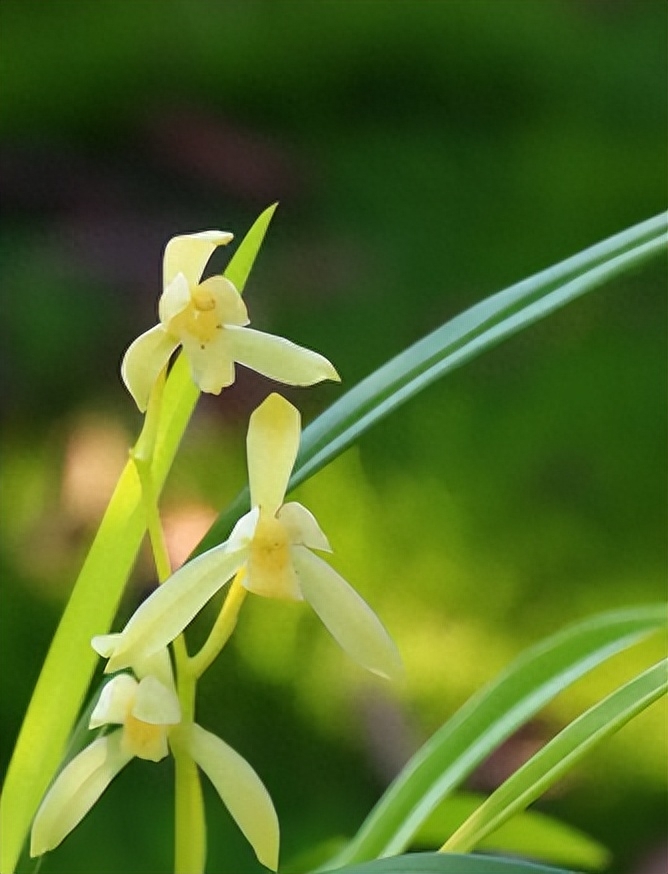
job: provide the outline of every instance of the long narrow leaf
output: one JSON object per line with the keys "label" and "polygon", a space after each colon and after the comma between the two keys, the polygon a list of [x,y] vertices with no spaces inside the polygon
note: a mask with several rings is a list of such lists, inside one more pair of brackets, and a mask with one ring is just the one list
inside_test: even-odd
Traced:
{"label": "long narrow leaf", "polygon": [[583,758],[593,747],[618,730],[668,691],[668,660],[662,660],[596,704],[571,723],[500,786],[462,825],[444,844],[442,851],[465,852],[471,850],[484,838],[517,813],[525,809]]}
{"label": "long narrow leaf", "polygon": [[[564,865],[594,871],[602,870],[610,863],[611,854],[606,847],[578,829],[543,813],[530,810],[518,814],[477,843],[476,847],[482,851],[493,852],[533,859],[547,864]],[[447,797],[420,828],[413,842],[415,848],[432,848],[441,844],[445,835],[451,834],[485,802],[485,796],[467,792]]]}
{"label": "long narrow leaf", "polygon": [[[289,487],[294,488],[346,449],[376,423],[437,379],[576,298],[637,267],[665,251],[668,240],[666,229],[668,214],[663,214],[625,231],[478,303],[392,359],[349,391],[305,429],[300,450]],[[223,541],[237,520],[249,508],[249,494],[246,488],[217,520],[194,552],[199,553]]]}
{"label": "long narrow leaf", "polygon": [[633,644],[665,623],[665,613],[662,606],[629,609],[603,614],[579,623],[530,648],[513,663],[496,679],[467,702],[410,760],[373,809],[349,845],[339,853],[334,861],[339,865],[397,854],[405,849],[419,828],[444,797],[455,788],[499,745],[565,688],[605,660]]}
{"label": "long narrow leaf", "polygon": [[359,865],[336,869],[336,874],[572,874],[572,872],[527,862],[482,855],[446,855],[435,853],[415,853],[370,862]]}
{"label": "long narrow leaf", "polygon": [[[9,767],[0,804],[0,829],[3,837],[0,852],[0,872],[10,874],[14,869],[34,813],[62,758],[64,749],[89,685],[97,660],[89,644],[92,636],[106,632],[110,628],[145,532],[140,487],[134,464],[129,461],[121,476],[55,633],[26,714]],[[165,387],[152,470],[158,493],[163,486],[199,393],[192,381],[184,356],[180,356],[173,367]],[[231,272],[236,286],[241,292],[275,209],[275,204],[260,215],[238,248],[225,273]]]}

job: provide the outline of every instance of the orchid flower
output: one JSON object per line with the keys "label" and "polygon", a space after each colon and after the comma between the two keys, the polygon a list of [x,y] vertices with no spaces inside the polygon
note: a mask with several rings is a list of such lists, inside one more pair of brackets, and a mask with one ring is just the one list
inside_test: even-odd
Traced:
{"label": "orchid flower", "polygon": [[239,571],[242,584],[249,591],[265,597],[308,602],[343,649],[362,666],[382,676],[393,677],[401,672],[401,660],[395,645],[373,611],[339,574],[311,550],[331,552],[328,540],[311,513],[298,502],[283,503],[300,440],[300,415],[297,409],[278,394],[272,394],[251,415],[247,437],[247,452],[252,510],[238,521],[229,539],[183,566],[155,591],[138,609],[120,634],[103,637],[111,654],[106,670],[112,672],[127,666],[138,658],[147,656],[174,640],[208,601]]}
{"label": "orchid flower", "polygon": [[[138,661],[132,666],[138,679],[127,673],[117,674],[104,686],[89,723],[91,729],[115,724],[121,728],[99,737],[66,765],[45,796],[35,818],[32,829],[30,854],[35,857],[53,849],[73,830],[98,800],[115,776],[135,757],[157,762],[168,756],[168,744],[178,736],[178,741],[209,778],[240,828],[253,847],[260,862],[273,870],[277,870],[279,835],[277,816],[267,790],[249,764],[218,737],[194,723],[182,723],[179,701],[175,691],[168,652],[164,647],[149,658]],[[97,642],[103,653],[108,654],[108,648]],[[107,647],[113,635],[106,637]]]}
{"label": "orchid flower", "polygon": [[282,338],[250,329],[246,306],[232,282],[222,276],[214,276],[202,282],[201,276],[214,250],[232,239],[232,233],[211,230],[173,237],[166,246],[163,264],[163,292],[159,302],[159,324],[139,336],[126,351],[121,368],[122,377],[141,412],[146,410],[151,389],[177,347],[182,346],[190,365],[193,380],[201,391],[216,394],[235,381],[235,361],[277,381],[292,385],[306,386],[328,379],[339,381],[338,373],[325,357]]}

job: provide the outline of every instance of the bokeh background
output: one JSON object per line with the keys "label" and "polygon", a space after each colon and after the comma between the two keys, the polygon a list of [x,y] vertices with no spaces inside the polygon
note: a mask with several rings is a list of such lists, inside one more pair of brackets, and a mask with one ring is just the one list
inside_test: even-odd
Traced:
{"label": "bokeh background", "polygon": [[[2,524],[2,761],[4,769],[45,650],[140,420],[118,377],[120,356],[132,339],[155,322],[163,243],[176,233],[215,227],[243,234],[260,210],[277,199],[281,204],[246,293],[254,325],[317,349],[334,361],[345,383],[289,393],[307,421],[375,367],[475,301],[666,207],[666,5],[658,0],[509,0],[268,2],[39,2],[4,0],[0,8],[3,343]],[[377,609],[404,654],[408,678],[397,688],[370,678],[344,657],[309,610],[250,599],[232,643],[203,681],[199,720],[241,751],[265,779],[283,821],[283,859],[353,831],[404,761],[461,703],[530,643],[596,611],[663,598],[666,571],[665,264],[657,263],[582,299],[428,389],[294,494],[314,511],[335,548],[333,563]],[[656,705],[597,752],[538,807],[584,829],[612,848],[614,872],[664,871],[665,709]],[[165,518],[175,562],[182,559],[245,480],[243,433],[249,412],[273,387],[242,368],[235,388],[200,404],[165,494]],[[82,826],[42,866],[43,873],[169,871],[171,854],[170,764],[133,763],[116,781]],[[599,671],[568,692],[473,776],[468,786],[488,792],[559,727],[652,657],[651,644]],[[261,870],[209,789],[210,871],[228,874]],[[141,556],[124,608],[125,616],[154,582],[149,558]]]}

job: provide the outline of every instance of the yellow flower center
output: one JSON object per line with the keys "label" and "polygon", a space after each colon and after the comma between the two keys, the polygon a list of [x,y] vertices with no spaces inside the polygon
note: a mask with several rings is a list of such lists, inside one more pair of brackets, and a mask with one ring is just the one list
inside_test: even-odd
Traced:
{"label": "yellow flower center", "polygon": [[276,518],[261,511],[251,544],[248,562],[248,576],[245,585],[252,591],[262,596],[298,600],[302,597],[295,577],[289,548],[291,541],[285,526]]}
{"label": "yellow flower center", "polygon": [[158,761],[167,754],[166,739],[166,726],[148,723],[138,719],[129,713],[124,724],[122,745],[131,754],[140,758],[154,761]]}
{"label": "yellow flower center", "polygon": [[171,320],[169,327],[170,332],[180,337],[186,334],[196,338],[203,346],[212,341],[217,331],[222,328],[220,316],[217,310],[217,298],[210,290],[197,286],[191,293],[191,301],[185,309]]}
{"label": "yellow flower center", "polygon": [[207,312],[215,309],[216,303],[215,297],[210,291],[206,291],[201,288],[201,286],[198,286],[192,296],[192,301],[195,309],[201,312]]}
{"label": "yellow flower center", "polygon": [[261,513],[255,531],[251,546],[251,558],[255,566],[264,573],[271,574],[281,574],[290,561],[288,546],[288,536],[284,526],[277,518]]}

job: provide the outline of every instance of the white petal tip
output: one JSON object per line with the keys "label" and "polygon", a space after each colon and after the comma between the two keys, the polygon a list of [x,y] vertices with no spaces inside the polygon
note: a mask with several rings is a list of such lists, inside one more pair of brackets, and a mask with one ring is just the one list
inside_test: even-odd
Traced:
{"label": "white petal tip", "polygon": [[95,652],[97,652],[101,657],[108,658],[112,656],[117,644],[120,635],[116,634],[107,634],[103,635],[97,635],[92,638],[91,645]]}
{"label": "white petal tip", "polygon": [[329,360],[317,353],[311,352],[311,370],[307,369],[297,378],[291,383],[285,379],[286,384],[292,384],[300,386],[308,386],[326,381],[341,382],[341,378],[337,371]]}
{"label": "white petal tip", "polygon": [[197,232],[190,235],[186,235],[194,239],[203,239],[216,244],[217,245],[225,245],[233,239],[234,235],[230,232],[215,230],[209,230],[207,231]]}

